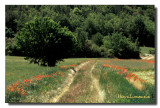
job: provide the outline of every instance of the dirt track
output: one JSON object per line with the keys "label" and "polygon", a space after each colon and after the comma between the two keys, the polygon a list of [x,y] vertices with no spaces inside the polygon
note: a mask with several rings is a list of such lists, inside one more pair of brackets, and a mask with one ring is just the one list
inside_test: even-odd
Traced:
{"label": "dirt track", "polygon": [[65,87],[61,88],[61,93],[56,96],[50,99],[49,103],[103,103],[104,101],[105,94],[103,90],[101,90],[98,79],[95,78],[92,72],[93,72],[94,68],[95,70],[96,63],[97,65],[96,61],[88,61],[90,62],[86,62],[83,66],[82,64],[79,68],[76,69],[82,69],[74,74],[70,74],[75,72],[73,72],[69,73],[68,78],[66,81]]}
{"label": "dirt track", "polygon": [[76,74],[76,72],[78,72],[81,68],[89,63],[90,62],[86,62],[84,63],[83,63],[74,69],[75,70],[71,69],[69,70],[70,72],[68,75],[68,76],[65,82],[64,83],[65,86],[63,88],[63,85],[60,89],[59,87],[60,91],[56,96],[55,96],[49,100],[50,103],[54,103],[58,102],[61,97],[69,90],[70,86],[73,81]]}

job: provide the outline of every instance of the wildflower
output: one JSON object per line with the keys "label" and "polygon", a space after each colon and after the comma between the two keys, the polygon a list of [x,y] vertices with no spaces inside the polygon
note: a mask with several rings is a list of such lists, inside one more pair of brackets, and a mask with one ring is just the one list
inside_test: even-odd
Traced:
{"label": "wildflower", "polygon": [[17,87],[16,90],[17,91],[21,90]]}
{"label": "wildflower", "polygon": [[19,82],[18,79],[16,85],[19,85]]}
{"label": "wildflower", "polygon": [[155,63],[155,61],[153,60],[149,60],[146,62],[151,63]]}
{"label": "wildflower", "polygon": [[30,84],[32,80],[30,79],[24,79],[24,81],[22,82],[27,83],[29,80]]}
{"label": "wildflower", "polygon": [[142,81],[145,82],[147,81]]}
{"label": "wildflower", "polygon": [[17,87],[15,86],[17,85],[13,84],[13,88]]}
{"label": "wildflower", "polygon": [[143,81],[141,79],[137,79],[141,82]]}
{"label": "wildflower", "polygon": [[42,77],[38,75],[38,76],[34,78],[37,80],[42,80]]}
{"label": "wildflower", "polygon": [[65,68],[65,66],[60,66],[60,68]]}
{"label": "wildflower", "polygon": [[127,73],[126,78],[129,78],[131,76],[128,74]]}
{"label": "wildflower", "polygon": [[12,92],[15,90],[12,88],[9,90]]}
{"label": "wildflower", "polygon": [[20,93],[24,96],[27,94],[24,92]]}

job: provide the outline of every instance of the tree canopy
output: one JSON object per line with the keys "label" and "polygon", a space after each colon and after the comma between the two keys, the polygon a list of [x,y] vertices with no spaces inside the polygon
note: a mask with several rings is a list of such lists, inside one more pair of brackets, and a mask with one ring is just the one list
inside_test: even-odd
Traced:
{"label": "tree canopy", "polygon": [[31,22],[30,23],[26,23],[24,27],[18,35],[16,35],[17,42],[17,46],[21,49],[26,57],[26,59],[30,59],[31,61],[32,62],[40,64],[44,66],[48,65],[49,66],[55,66],[56,63],[66,57],[70,57],[72,54],[74,50],[73,50],[77,42],[76,38],[71,31],[67,30],[69,29],[65,27],[61,27],[60,24],[55,22],[49,18],[43,17],[45,18],[37,18]]}

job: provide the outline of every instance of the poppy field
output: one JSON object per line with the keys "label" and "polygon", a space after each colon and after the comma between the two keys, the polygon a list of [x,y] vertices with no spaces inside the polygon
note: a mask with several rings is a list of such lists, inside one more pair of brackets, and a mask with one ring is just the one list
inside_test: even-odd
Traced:
{"label": "poppy field", "polygon": [[[50,97],[43,97],[44,94],[49,93],[50,95],[51,97],[55,94],[53,90],[55,90],[59,87],[60,87],[62,83],[66,78],[68,73],[68,69],[75,67],[77,65],[87,60],[83,59],[64,59],[64,62],[59,63],[56,67],[41,67],[37,65],[33,64],[29,64],[29,61],[24,60],[24,57],[10,56],[6,56],[6,64],[5,83],[6,87],[5,88],[6,94],[6,98],[5,98],[7,103],[15,103],[19,102],[23,103],[38,102],[46,102],[43,100]],[[50,92],[51,90],[52,94],[50,94]]]}
{"label": "poppy field", "polygon": [[99,62],[98,68],[101,68],[101,73],[99,76],[101,86],[105,91],[106,95],[105,96],[106,103],[155,103],[155,64],[154,66],[155,61],[153,60],[139,60],[131,59],[127,60],[119,59],[111,59],[109,60],[104,60],[100,62],[102,63]]}
{"label": "poppy field", "polygon": [[[6,56],[6,77],[5,75],[6,81],[6,99],[5,97],[7,103],[155,103],[156,96],[155,91],[155,60],[128,59],[124,59],[92,58],[75,58],[65,59],[54,67],[41,67],[34,64],[29,64],[29,62],[24,60],[23,57],[11,56]],[[74,70],[72,73],[68,70]],[[84,64],[81,66],[79,65]]]}

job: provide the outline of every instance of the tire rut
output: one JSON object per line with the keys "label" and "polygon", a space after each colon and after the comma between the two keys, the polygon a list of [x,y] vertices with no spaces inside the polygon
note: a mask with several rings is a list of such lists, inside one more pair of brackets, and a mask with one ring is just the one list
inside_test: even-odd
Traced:
{"label": "tire rut", "polygon": [[92,67],[90,72],[91,76],[92,84],[91,85],[91,89],[92,91],[94,87],[95,89],[96,90],[98,95],[95,97],[97,97],[96,101],[99,103],[103,103],[105,98],[105,91],[101,90],[99,82],[99,80],[94,77],[92,72],[93,72],[94,69],[97,63],[97,61]]}
{"label": "tire rut", "polygon": [[90,62],[88,61],[86,62],[81,64],[77,67],[74,69],[70,69],[70,71],[66,80],[64,83],[65,86],[60,88],[58,88],[59,92],[58,94],[49,100],[49,103],[54,103],[58,102],[63,95],[69,90],[70,86],[74,79],[75,75],[75,73],[76,75],[78,71],[84,66]]}

